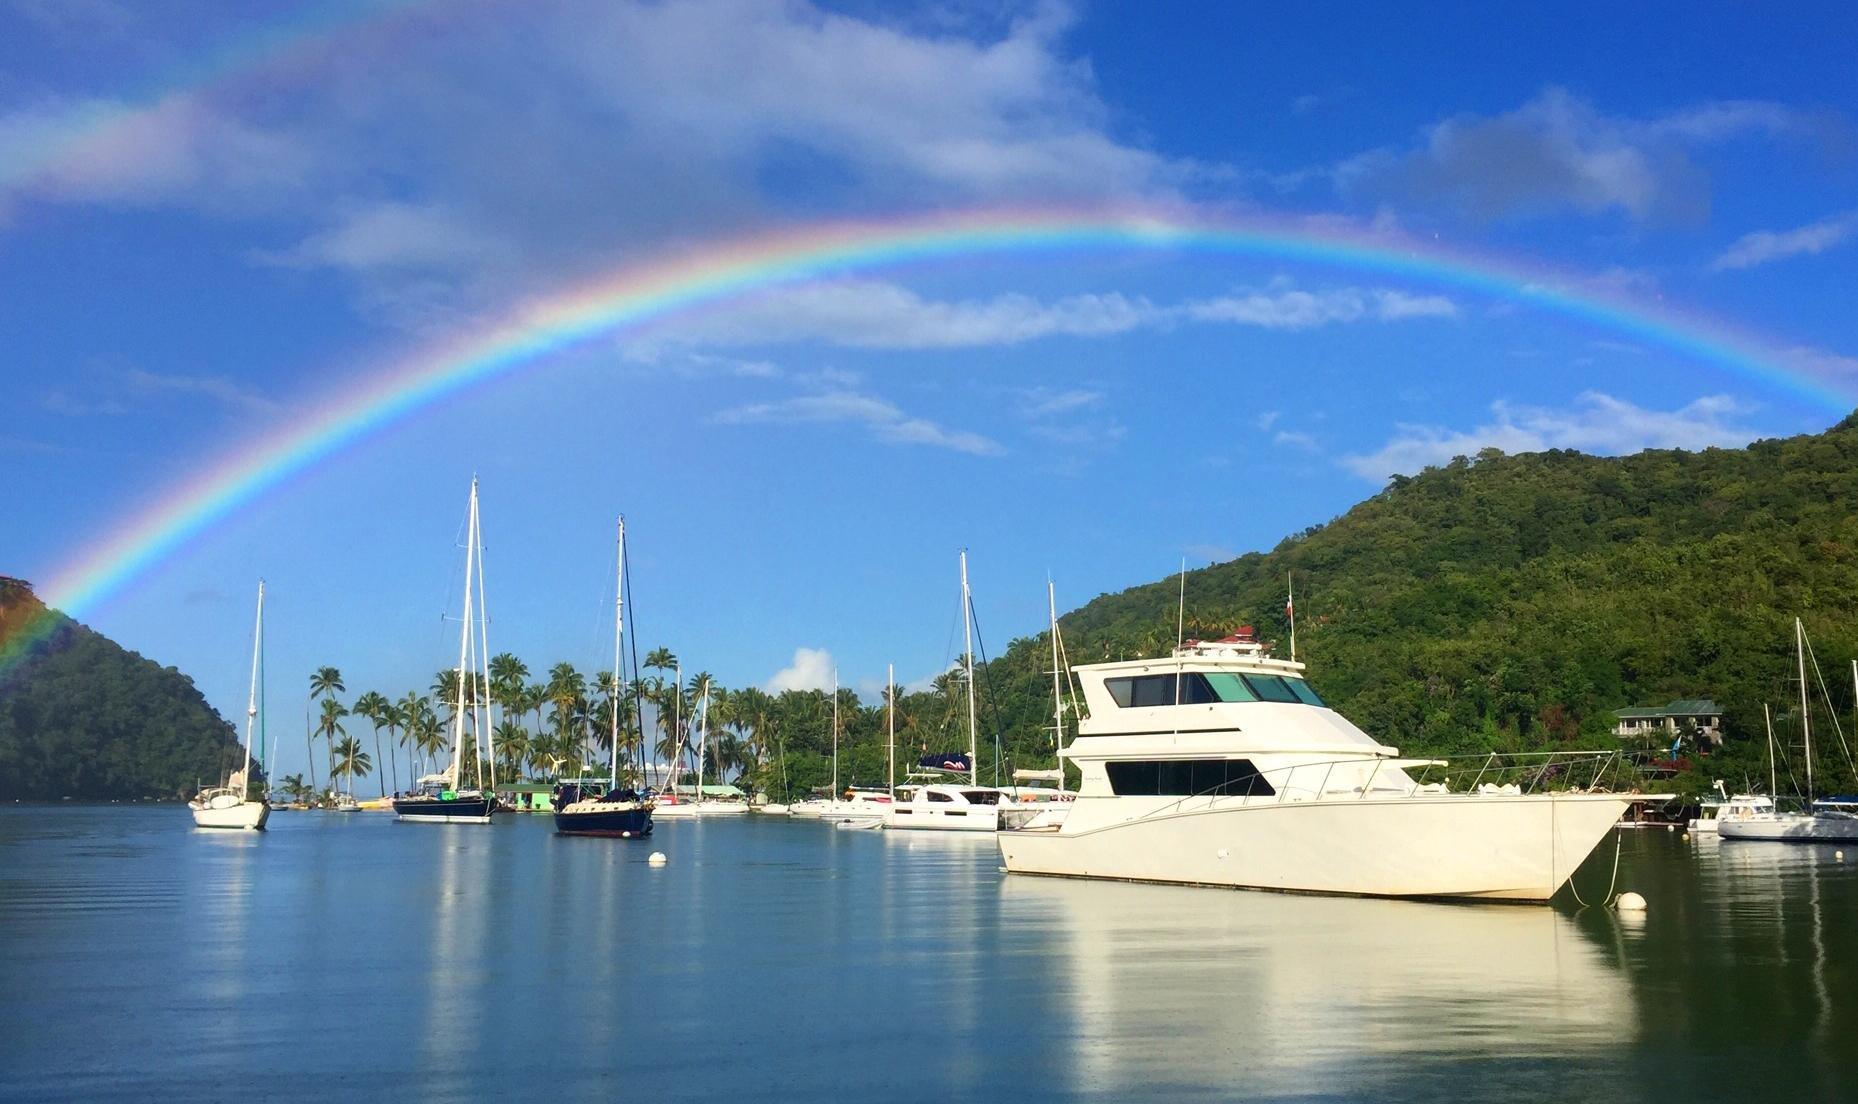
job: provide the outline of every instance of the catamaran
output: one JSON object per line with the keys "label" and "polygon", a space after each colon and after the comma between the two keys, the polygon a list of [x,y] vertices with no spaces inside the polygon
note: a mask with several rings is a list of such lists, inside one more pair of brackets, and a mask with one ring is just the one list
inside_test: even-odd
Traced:
{"label": "catamaran", "polygon": [[[260,714],[259,704],[262,670],[264,584],[261,579],[258,588],[257,609],[244,744],[244,762],[241,769],[231,774],[225,786],[203,789],[189,804],[196,827],[208,828],[263,830],[271,807],[263,795],[254,800],[249,795],[249,777],[251,768],[254,725]],[[258,730],[262,734],[262,723],[258,721]]]}
{"label": "catamaran", "polygon": [[558,834],[636,838],[648,837],[653,829],[652,805],[631,788],[620,787],[617,766],[618,749],[620,745],[620,705],[626,689],[623,660],[625,567],[625,531],[623,517],[618,520],[615,622],[615,652],[610,723],[609,776],[604,785],[594,780],[578,779],[556,785],[553,798],[555,828]]}
{"label": "catamaran", "polygon": [[[469,495],[462,627],[453,720],[452,758],[446,770],[419,778],[415,792],[393,799],[393,808],[399,821],[427,823],[490,823],[495,810],[494,777],[494,733],[490,710],[488,670],[487,616],[484,611],[478,481],[474,476]],[[470,725],[472,758],[477,771],[476,787],[462,788],[466,725]],[[491,785],[485,788],[483,775],[488,758]],[[488,747],[488,757],[478,750]]]}
{"label": "catamaran", "polygon": [[[1431,771],[1451,768],[1445,760],[1404,758],[1328,707],[1306,680],[1303,663],[1275,658],[1248,628],[1216,642],[1183,641],[1170,656],[1076,666],[1087,709],[1064,756],[1082,771],[1079,795],[996,837],[1007,871],[1019,873],[1352,895],[1545,901],[1557,892],[1634,802],[1669,798],[1599,789],[1618,752],[1545,753],[1526,760],[1526,771],[1496,755],[1483,755],[1469,768],[1434,780]],[[1539,779],[1566,788],[1541,792]]]}
{"label": "catamaran", "polygon": [[996,831],[1002,826],[1001,805],[1012,806],[1012,792],[996,787],[983,787],[978,782],[978,718],[974,662],[972,602],[968,574],[967,552],[960,552],[960,575],[964,636],[964,672],[969,740],[967,754],[928,755],[921,758],[913,778],[968,775],[967,783],[914,782],[898,788],[900,798],[882,813],[886,830]]}

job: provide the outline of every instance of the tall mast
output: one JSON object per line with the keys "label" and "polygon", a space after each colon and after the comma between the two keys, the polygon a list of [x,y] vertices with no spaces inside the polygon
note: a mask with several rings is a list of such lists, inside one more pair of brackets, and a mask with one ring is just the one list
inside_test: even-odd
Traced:
{"label": "tall mast", "polygon": [[490,656],[487,639],[488,615],[483,576],[483,562],[480,515],[474,498],[472,513],[473,543],[477,546],[476,583],[478,594],[478,654],[474,677],[478,677],[481,669],[479,710],[474,715],[474,726],[481,729],[478,743],[480,764],[487,763],[491,790],[495,790],[495,732],[493,712],[495,702],[490,685],[488,666]]}
{"label": "tall mast", "polygon": [[466,668],[472,641],[471,624],[473,605],[473,571],[475,564],[475,538],[477,507],[477,480],[474,475],[470,490],[467,525],[467,554],[460,652],[457,675],[452,758],[448,771],[449,780],[453,791],[458,788],[461,772],[462,740],[465,722]]}
{"label": "tall mast", "polygon": [[697,761],[697,781],[696,800],[701,803],[702,797],[704,762],[708,746],[708,730],[707,723],[709,700],[709,681],[707,677],[703,680],[700,713],[700,737]]}
{"label": "tall mast", "polygon": [[1048,577],[1048,605],[1051,640],[1054,702],[1054,745],[1059,776],[1059,792],[1063,793],[1064,779],[1062,736],[1063,732],[1062,696],[1060,677],[1060,653],[1058,641],[1058,626],[1055,608],[1055,586]]}
{"label": "tall mast", "polygon": [[832,726],[833,754],[833,795],[831,800],[836,801],[840,800],[839,781],[839,713],[837,672],[835,667],[833,671],[832,694],[833,699]]}
{"label": "tall mast", "polygon": [[895,696],[894,663],[890,663],[887,668],[888,691],[887,696],[887,770],[888,789],[893,801],[895,796],[894,758],[895,746]]}
{"label": "tall mast", "polygon": [[1813,760],[1810,733],[1810,718],[1808,712],[1808,698],[1804,667],[1805,641],[1803,623],[1800,618],[1796,617],[1796,634],[1797,658],[1799,667],[1801,715],[1807,783],[1807,801],[1811,803],[1814,791],[1813,770]]}
{"label": "tall mast", "polygon": [[1778,787],[1771,711],[1768,703],[1764,702],[1764,718],[1766,722],[1768,756],[1770,761],[1770,798],[1778,801]]}
{"label": "tall mast", "polygon": [[677,738],[677,750],[673,757],[672,772],[672,789],[675,796],[675,786],[682,757],[687,751],[687,734],[683,727],[681,713],[682,686],[681,679],[681,661],[675,661],[674,666],[674,691],[673,696],[674,728]]}
{"label": "tall mast", "polygon": [[613,694],[609,756],[609,787],[617,790],[617,749],[620,731],[620,705],[624,691],[623,664],[623,601],[625,556],[624,545],[624,523],[622,515],[617,522],[616,616],[615,623],[615,656],[613,678]]}
{"label": "tall mast", "polygon": [[263,631],[264,582],[261,578],[258,588],[257,607],[246,726],[244,766],[241,773],[240,800],[247,800],[249,796],[249,773],[251,765],[254,722],[257,715],[257,694]]}
{"label": "tall mast", "polygon": [[970,744],[969,748],[970,768],[970,785],[978,785],[977,710],[973,658],[973,645],[971,599],[967,566],[967,553],[964,548],[960,554],[960,568],[965,646],[965,666],[966,670]]}

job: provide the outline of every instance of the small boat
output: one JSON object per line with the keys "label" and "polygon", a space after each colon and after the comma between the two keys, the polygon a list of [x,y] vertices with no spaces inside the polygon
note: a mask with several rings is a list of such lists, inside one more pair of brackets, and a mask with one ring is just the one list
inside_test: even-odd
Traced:
{"label": "small boat", "polygon": [[1008,789],[968,784],[930,783],[905,785],[899,789],[908,796],[887,808],[884,818],[885,828],[893,830],[919,830],[993,832],[1003,827],[1002,809],[1013,805],[1013,795]]}
{"label": "small boat", "polygon": [[1716,780],[1715,787],[1719,796],[1702,801],[1699,816],[1688,821],[1688,830],[1694,833],[1716,833],[1723,820],[1739,820],[1772,814],[1777,810],[1772,797],[1762,794],[1728,794],[1722,780]]}
{"label": "small boat", "polygon": [[[704,679],[699,718],[700,730],[697,759],[698,763],[696,788],[687,799],[677,793],[675,784],[657,807],[657,814],[679,818],[743,815],[750,811],[749,801],[731,796],[712,796],[703,783],[703,767],[708,748],[709,681]],[[724,793],[733,795],[736,791],[731,787],[724,789]]]}
{"label": "small boat", "polygon": [[339,812],[357,812],[362,811],[363,805],[352,794],[340,791],[331,791],[325,808],[330,811]]}
{"label": "small boat", "polygon": [[262,579],[259,584],[253,654],[244,745],[244,766],[229,776],[226,785],[202,790],[189,804],[196,827],[205,828],[251,830],[263,830],[271,808],[262,795],[254,801],[249,795],[249,778],[251,767],[254,722],[259,716],[258,698],[261,686],[264,588]]}
{"label": "small boat", "polygon": [[768,802],[757,805],[751,805],[748,810],[753,813],[768,815],[790,815],[790,806],[785,803],[778,803]]}
{"label": "small boat", "polygon": [[[472,685],[488,687],[486,626],[482,624],[483,588],[478,482],[474,476],[469,497],[460,656],[457,671],[457,697],[454,703],[452,757],[445,771],[420,777],[413,792],[393,798],[393,808],[398,821],[421,823],[491,823],[497,804],[494,794],[495,744],[490,746],[491,787],[482,787],[485,758],[480,752],[495,731],[489,716],[481,716],[473,699],[485,695],[467,695]],[[471,727],[473,756],[480,775],[476,788],[461,787],[466,723]]]}

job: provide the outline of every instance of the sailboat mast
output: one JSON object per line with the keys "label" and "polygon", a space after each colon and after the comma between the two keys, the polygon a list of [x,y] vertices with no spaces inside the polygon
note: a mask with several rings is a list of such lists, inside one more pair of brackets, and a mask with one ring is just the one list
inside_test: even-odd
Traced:
{"label": "sailboat mast", "polygon": [[473,600],[471,581],[475,564],[475,528],[477,505],[477,481],[474,475],[470,491],[467,525],[467,554],[460,652],[455,690],[454,737],[451,763],[447,771],[452,790],[458,789],[461,771],[462,742],[465,722],[466,668],[472,640],[471,627]]}
{"label": "sailboat mast", "polygon": [[839,781],[839,715],[837,670],[835,666],[833,673],[832,691],[833,701],[832,739],[833,743],[833,801],[840,800]]}
{"label": "sailboat mast", "polygon": [[617,522],[616,546],[617,550],[615,639],[615,657],[613,673],[613,694],[609,756],[609,786],[617,790],[617,749],[620,731],[620,704],[624,694],[623,649],[623,602],[625,557],[624,546],[624,523],[622,515]]}
{"label": "sailboat mast", "polygon": [[707,677],[703,680],[700,710],[700,737],[697,761],[697,778],[696,801],[701,802],[703,798],[704,761],[707,755],[708,745],[708,733],[709,681]]}
{"label": "sailboat mast", "polygon": [[1048,577],[1048,606],[1052,651],[1052,662],[1054,705],[1054,747],[1059,776],[1059,792],[1063,793],[1064,779],[1062,734],[1063,725],[1060,653],[1058,639],[1058,627],[1055,608],[1055,586]]}
{"label": "sailboat mast", "polygon": [[1764,718],[1766,723],[1768,756],[1770,761],[1770,798],[1778,801],[1778,793],[1777,772],[1773,732],[1771,710],[1768,703],[1764,702]]}
{"label": "sailboat mast", "polygon": [[673,700],[674,728],[677,740],[675,753],[673,757],[671,787],[675,798],[675,784],[679,776],[682,756],[687,753],[687,734],[683,727],[681,715],[682,686],[681,677],[681,661],[674,662],[674,687]]}
{"label": "sailboat mast", "polygon": [[1797,655],[1800,683],[1801,714],[1807,785],[1807,801],[1812,801],[1814,791],[1813,768],[1813,759],[1811,745],[1807,685],[1804,668],[1805,641],[1803,623],[1800,618],[1796,617],[1796,635]]}
{"label": "sailboat mast", "polygon": [[968,700],[970,777],[970,785],[978,785],[977,707],[975,692],[971,599],[967,565],[967,553],[964,548],[960,554],[960,570],[965,647],[965,662]]}
{"label": "sailboat mast", "polygon": [[495,790],[495,755],[494,696],[491,692],[488,665],[490,656],[487,639],[488,612],[484,584],[480,517],[474,500],[472,514],[473,540],[478,549],[476,569],[476,584],[478,592],[478,648],[477,663],[474,667],[474,678],[478,678],[481,695],[478,712],[474,716],[474,725],[482,728],[477,742],[480,764],[487,763],[491,792]]}
{"label": "sailboat mast", "polygon": [[249,798],[249,775],[252,757],[252,742],[257,711],[257,694],[263,631],[264,582],[259,580],[256,618],[245,736],[245,750],[240,797],[242,801]]}
{"label": "sailboat mast", "polygon": [[894,802],[895,792],[894,757],[895,747],[895,696],[894,663],[887,665],[887,680],[888,684],[887,703],[887,776],[889,793]]}

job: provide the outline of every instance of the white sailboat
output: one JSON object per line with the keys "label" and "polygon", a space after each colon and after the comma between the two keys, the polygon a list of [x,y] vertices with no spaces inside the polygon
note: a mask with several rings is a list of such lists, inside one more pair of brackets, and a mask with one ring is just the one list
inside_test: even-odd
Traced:
{"label": "white sailboat", "polygon": [[226,785],[203,790],[189,804],[196,826],[204,828],[263,830],[271,807],[262,795],[256,800],[249,797],[249,778],[251,766],[254,722],[258,715],[258,694],[260,688],[263,627],[264,582],[259,582],[252,663],[245,732],[244,765],[230,776]]}
{"label": "white sailboat", "polygon": [[[487,644],[487,614],[484,609],[478,481],[472,478],[468,507],[463,616],[454,710],[452,756],[447,770],[420,778],[415,791],[392,801],[398,821],[427,823],[490,823],[496,808],[494,728],[488,697]],[[464,737],[467,723],[471,726],[473,755],[479,772],[477,787],[463,788]],[[488,747],[489,787],[482,785],[485,757],[476,750]]]}
{"label": "white sailboat", "polygon": [[658,805],[655,815],[662,817],[668,815],[673,818],[740,815],[749,812],[747,800],[730,800],[706,796],[704,786],[704,764],[709,748],[708,718],[709,714],[709,681],[706,677],[702,683],[699,711],[699,738],[697,760],[697,777],[695,793],[691,800],[679,800],[672,804]]}
{"label": "white sailboat", "polygon": [[[1814,800],[1815,787],[1806,660],[1809,647],[1802,620],[1796,617],[1796,643],[1807,796],[1811,807],[1805,812],[1770,811],[1720,821],[1717,828],[1720,838],[1734,840],[1801,843],[1858,842],[1858,797],[1843,796]],[[1858,690],[1858,663],[1854,663],[1854,684]],[[1827,706],[1830,711],[1831,703],[1827,694]]]}

